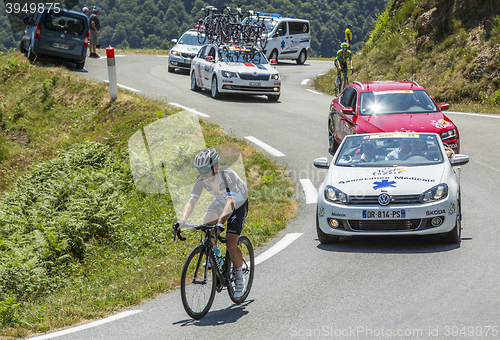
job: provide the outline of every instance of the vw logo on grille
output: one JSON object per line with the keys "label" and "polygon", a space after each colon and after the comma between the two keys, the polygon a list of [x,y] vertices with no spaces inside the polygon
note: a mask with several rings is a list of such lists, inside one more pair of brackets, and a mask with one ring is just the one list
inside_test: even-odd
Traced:
{"label": "vw logo on grille", "polygon": [[391,199],[390,195],[386,193],[382,193],[378,198],[378,201],[380,205],[385,206],[389,204]]}

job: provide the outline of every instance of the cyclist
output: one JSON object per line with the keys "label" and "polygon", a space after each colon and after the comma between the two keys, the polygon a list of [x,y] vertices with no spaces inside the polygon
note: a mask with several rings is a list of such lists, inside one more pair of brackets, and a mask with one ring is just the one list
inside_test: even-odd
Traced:
{"label": "cyclist", "polygon": [[350,29],[352,28],[352,26],[349,22],[345,31],[345,42],[348,43],[348,49],[351,50],[352,33]]}
{"label": "cyclist", "polygon": [[352,54],[350,50],[348,50],[348,44],[345,42],[341,44],[341,49],[337,51],[337,56],[335,61],[335,65],[337,69],[337,77],[335,81],[336,85],[339,85],[340,82],[339,79],[342,69],[347,69],[347,60],[349,60],[350,68],[353,71]]}
{"label": "cyclist", "polygon": [[[181,219],[172,226],[177,231],[182,227],[194,209],[197,202],[204,188],[215,197],[205,212],[204,220],[203,224],[213,225],[217,226],[218,234],[224,230],[224,223],[227,222],[226,245],[235,268],[235,288],[234,297],[242,297],[245,283],[242,271],[243,265],[243,259],[241,251],[237,245],[239,236],[242,230],[248,211],[248,194],[247,187],[236,173],[231,168],[223,168],[219,169],[218,165],[219,161],[219,156],[214,148],[209,148],[198,153],[194,160],[194,166],[198,169],[199,175],[195,181],[190,198],[184,207],[182,212]],[[216,248],[216,242],[213,247]]]}

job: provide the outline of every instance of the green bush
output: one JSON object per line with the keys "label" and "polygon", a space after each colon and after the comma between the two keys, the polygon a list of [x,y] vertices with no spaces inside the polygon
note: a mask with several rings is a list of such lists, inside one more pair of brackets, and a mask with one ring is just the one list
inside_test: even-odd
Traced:
{"label": "green bush", "polygon": [[4,194],[0,201],[0,301],[3,295],[13,295],[19,298],[56,289],[71,263],[84,261],[87,242],[106,242],[113,238],[114,233],[121,224],[125,193],[131,181],[130,174],[119,157],[111,153],[108,146],[97,143],[88,143],[70,149],[52,161],[35,166],[32,172],[18,180],[13,190]]}

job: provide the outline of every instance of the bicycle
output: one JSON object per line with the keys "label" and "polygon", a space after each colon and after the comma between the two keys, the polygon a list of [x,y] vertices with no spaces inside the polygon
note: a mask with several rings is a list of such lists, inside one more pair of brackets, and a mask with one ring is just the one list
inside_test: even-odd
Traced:
{"label": "bicycle", "polygon": [[[246,236],[240,235],[238,241],[238,246],[241,250],[243,255],[243,275],[245,279],[245,289],[241,297],[234,297],[235,285],[235,276],[234,269],[231,265],[231,258],[228,250],[226,251],[222,267],[217,263],[211,240],[213,239],[216,231],[214,225],[184,225],[183,228],[194,228],[197,230],[202,231],[200,245],[194,248],[187,257],[181,275],[181,296],[183,305],[185,310],[189,316],[195,319],[201,319],[207,314],[213,303],[216,292],[220,292],[226,287],[229,295],[233,303],[240,304],[247,298],[253,282],[255,262],[253,248],[250,241]],[[174,231],[174,241],[177,236],[182,242],[187,239],[181,236],[180,229],[176,234]],[[220,236],[216,236],[222,244],[226,244],[226,239]]]}
{"label": "bicycle", "polygon": [[341,75],[336,77],[335,80],[335,86],[334,90],[335,92],[335,96],[338,96],[342,91],[349,83],[348,76],[347,77],[348,69],[347,67],[343,67],[341,71]]}

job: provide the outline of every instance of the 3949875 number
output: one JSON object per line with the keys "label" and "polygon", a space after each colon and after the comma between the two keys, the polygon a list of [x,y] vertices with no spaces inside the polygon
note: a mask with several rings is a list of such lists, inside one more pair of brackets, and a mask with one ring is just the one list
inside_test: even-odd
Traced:
{"label": "3949875 number", "polygon": [[24,13],[27,14],[33,14],[37,12],[42,13],[47,6],[49,12],[59,13],[61,10],[60,3],[37,3],[31,2],[29,3],[23,3],[25,4],[17,3],[5,3],[6,13],[9,14],[15,13],[14,14]]}

